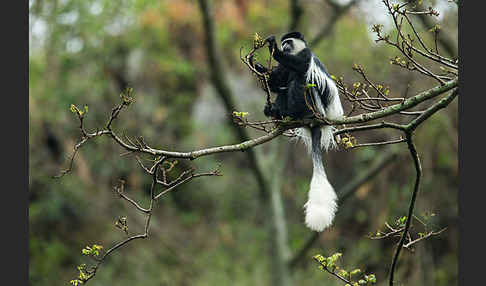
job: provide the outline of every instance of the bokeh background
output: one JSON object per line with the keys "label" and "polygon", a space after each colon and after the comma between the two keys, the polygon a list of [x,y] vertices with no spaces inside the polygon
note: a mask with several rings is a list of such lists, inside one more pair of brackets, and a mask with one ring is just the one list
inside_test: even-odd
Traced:
{"label": "bokeh background", "polygon": [[[83,147],[78,155],[71,173],[58,180],[51,178],[67,167],[73,146],[80,137],[77,120],[69,110],[70,104],[90,106],[85,122],[90,131],[104,125],[123,88],[134,88],[136,102],[123,112],[114,125],[115,129],[133,137],[142,135],[151,146],[165,149],[185,151],[238,142],[229,114],[211,83],[200,8],[196,1],[182,0],[29,0],[29,285],[66,285],[78,275],[76,266],[90,261],[80,253],[83,247],[95,243],[108,247],[125,236],[113,225],[118,216],[127,216],[131,233],[143,230],[143,217],[112,193],[120,178],[126,180],[126,193],[145,203],[151,180],[131,156],[119,156],[124,151],[106,138],[100,138]],[[275,272],[274,233],[267,225],[257,181],[250,170],[246,154],[239,152],[205,157],[192,162],[178,162],[175,174],[192,165],[200,171],[208,171],[220,164],[224,176],[200,178],[182,186],[159,202],[152,221],[150,239],[132,243],[109,258],[89,284],[95,285],[273,285]],[[338,192],[386,154],[394,152],[399,155],[378,174],[363,184],[340,207],[333,226],[318,237],[304,257],[289,271],[294,285],[342,285],[339,281],[317,268],[311,257],[315,254],[343,253],[342,267],[376,273],[378,284],[384,286],[397,239],[373,240],[366,237],[406,213],[415,175],[413,164],[404,145],[335,150],[324,156],[328,176]],[[402,251],[396,280],[406,285],[457,285],[457,195],[458,191],[457,130],[457,100],[417,129],[417,148],[423,164],[424,176],[415,211],[417,215],[434,213],[429,226],[436,229],[447,227],[446,232],[418,244],[414,252]],[[413,95],[434,86],[434,82],[389,64],[389,59],[397,55],[397,51],[376,42],[370,26],[379,22],[388,30],[392,25],[381,2],[362,0],[336,19],[329,32],[313,49],[332,75],[343,76],[348,84],[361,79],[351,68],[354,63],[362,64],[371,79],[390,87],[393,95]],[[251,47],[253,34],[280,36],[288,31],[291,20],[291,0],[215,0],[210,2],[215,24],[215,38],[224,70],[237,110],[249,112],[250,120],[262,120],[265,95],[239,58],[240,47],[247,51]],[[303,209],[312,172],[311,162],[302,146],[283,138],[255,148],[269,182],[280,195],[290,258],[299,252],[313,234],[303,223]],[[326,0],[302,0],[303,15],[297,27],[311,40],[333,19],[334,11]],[[434,22],[441,24],[441,32],[457,43],[457,5],[446,0],[423,1],[441,12]],[[360,143],[397,138],[389,130],[355,134]],[[425,40],[432,41],[430,28],[417,23]],[[259,61],[265,63],[266,50],[259,53]],[[252,138],[262,133],[248,129]],[[350,1],[335,1],[343,5]]]}

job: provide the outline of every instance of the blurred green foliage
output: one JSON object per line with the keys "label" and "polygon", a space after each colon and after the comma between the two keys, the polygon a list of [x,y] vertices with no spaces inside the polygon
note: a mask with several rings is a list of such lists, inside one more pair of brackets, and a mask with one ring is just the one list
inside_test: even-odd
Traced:
{"label": "blurred green foliage", "polygon": [[[209,84],[200,14],[196,1],[109,0],[30,0],[29,108],[29,273],[31,285],[65,285],[77,275],[75,266],[87,262],[80,252],[86,245],[101,244],[106,248],[123,238],[124,233],[115,228],[114,221],[121,216],[127,216],[132,234],[143,229],[143,217],[118,198],[112,190],[120,178],[127,182],[126,193],[145,204],[150,181],[131,156],[118,156],[124,151],[105,138],[100,138],[80,150],[72,173],[57,180],[51,178],[67,167],[74,143],[80,138],[77,119],[69,110],[71,103],[79,107],[90,106],[84,122],[90,131],[105,125],[112,108],[120,101],[118,94],[126,87],[133,87],[136,100],[116,121],[114,128],[132,137],[142,135],[149,144],[156,147],[182,151],[235,142],[229,116]],[[269,234],[264,227],[256,183],[249,171],[244,153],[233,153],[198,159],[193,164],[200,170],[209,170],[222,163],[223,176],[197,179],[183,186],[160,201],[153,219],[150,239],[136,242],[110,257],[90,284],[95,285],[261,285],[270,283]],[[345,263],[376,274],[379,286],[385,282],[395,240],[369,240],[365,236],[381,227],[383,223],[405,214],[415,173],[410,158],[405,151],[392,165],[359,189],[354,196],[339,209],[334,226],[323,234],[294,273],[295,285],[342,284],[316,268],[311,259],[314,253],[344,253]],[[438,213],[436,225],[449,228],[441,236],[421,243],[414,253],[403,251],[396,278],[410,285],[452,285],[457,283],[457,100],[447,109],[438,114],[417,131],[417,144],[424,171],[423,185],[416,207],[416,212],[431,211]],[[253,33],[258,32],[262,37],[285,34],[289,21],[289,1],[217,1],[213,2],[216,25],[216,38],[227,73],[234,89],[250,91],[236,94],[239,109],[252,119],[263,119],[264,95],[239,59],[240,48],[251,49]],[[341,76],[350,83],[360,79],[351,67],[356,63],[362,65],[373,80],[391,87],[392,95],[412,94],[430,87],[434,83],[388,64],[397,52],[387,47],[375,44],[370,25],[365,21],[359,7],[352,10],[337,22],[334,31],[313,49],[332,75]],[[285,164],[282,192],[289,232],[289,244],[292,251],[297,251],[312,233],[303,225],[303,209],[312,169],[303,146],[293,145],[290,154],[282,154],[281,164]],[[326,157],[327,173],[337,190],[366,168],[385,148],[375,147],[330,152]],[[322,1],[302,1],[308,16],[302,19],[302,31],[310,39],[330,16],[331,9]],[[456,35],[457,12],[453,9],[443,16],[441,31]],[[359,143],[394,138],[391,134],[377,131],[359,135]],[[259,147],[263,152],[277,145],[271,142]],[[181,162],[173,176],[188,166],[188,162]],[[266,52],[259,52],[259,61],[264,63],[268,56]]]}

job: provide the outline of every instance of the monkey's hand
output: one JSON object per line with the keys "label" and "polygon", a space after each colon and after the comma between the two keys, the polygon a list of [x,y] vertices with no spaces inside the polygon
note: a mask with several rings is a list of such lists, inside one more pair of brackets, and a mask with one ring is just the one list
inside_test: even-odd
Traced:
{"label": "monkey's hand", "polygon": [[264,108],[264,114],[265,116],[270,117],[272,113],[272,108],[271,104],[269,104],[267,103]]}
{"label": "monkey's hand", "polygon": [[254,66],[254,54],[251,54],[248,58],[248,60],[251,66]]}
{"label": "monkey's hand", "polygon": [[276,109],[274,104],[272,103],[266,103],[265,107],[264,108],[264,112],[265,116],[269,117],[278,118],[279,118],[279,113],[277,109]]}
{"label": "monkey's hand", "polygon": [[268,37],[264,41],[269,43],[269,51],[272,55],[273,50],[275,49],[277,45],[276,44],[276,40],[274,35],[272,35]]}
{"label": "monkey's hand", "polygon": [[273,35],[269,36],[265,39],[265,42],[273,43],[276,42],[275,36]]}
{"label": "monkey's hand", "polygon": [[247,59],[249,60],[249,64],[253,67],[260,73],[267,73],[268,71],[268,69],[259,63],[255,61],[254,60],[254,56],[253,54]]}
{"label": "monkey's hand", "polygon": [[249,60],[251,66],[255,68],[259,73],[267,73],[269,70],[265,67],[259,63],[258,62],[254,62],[253,60],[253,56],[251,56]]}

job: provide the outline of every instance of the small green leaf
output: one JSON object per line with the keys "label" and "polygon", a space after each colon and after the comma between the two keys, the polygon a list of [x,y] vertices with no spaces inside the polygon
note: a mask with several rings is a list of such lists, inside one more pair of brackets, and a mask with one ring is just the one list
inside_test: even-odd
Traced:
{"label": "small green leaf", "polygon": [[77,108],[74,104],[71,104],[70,107],[70,111],[74,113],[76,113],[78,109]]}
{"label": "small green leaf", "polygon": [[313,87],[317,87],[317,85],[315,84],[308,83],[306,86],[307,89]]}
{"label": "small green leaf", "polygon": [[375,282],[376,284],[376,279],[375,274],[369,274],[368,279],[369,277],[368,281],[374,284]]}
{"label": "small green leaf", "polygon": [[247,117],[246,116],[250,113],[246,112],[240,112],[234,111],[233,114],[233,116],[241,118]]}

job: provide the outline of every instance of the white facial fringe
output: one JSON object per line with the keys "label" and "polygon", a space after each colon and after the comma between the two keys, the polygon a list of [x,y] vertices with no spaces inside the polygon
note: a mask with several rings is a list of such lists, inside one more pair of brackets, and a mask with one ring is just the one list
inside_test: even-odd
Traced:
{"label": "white facial fringe", "polygon": [[292,41],[293,45],[294,45],[293,50],[289,51],[291,55],[295,55],[299,53],[301,51],[306,48],[306,46],[305,42],[300,39],[292,38],[291,38],[284,40],[281,44],[281,49],[283,49],[283,44],[288,41]]}

